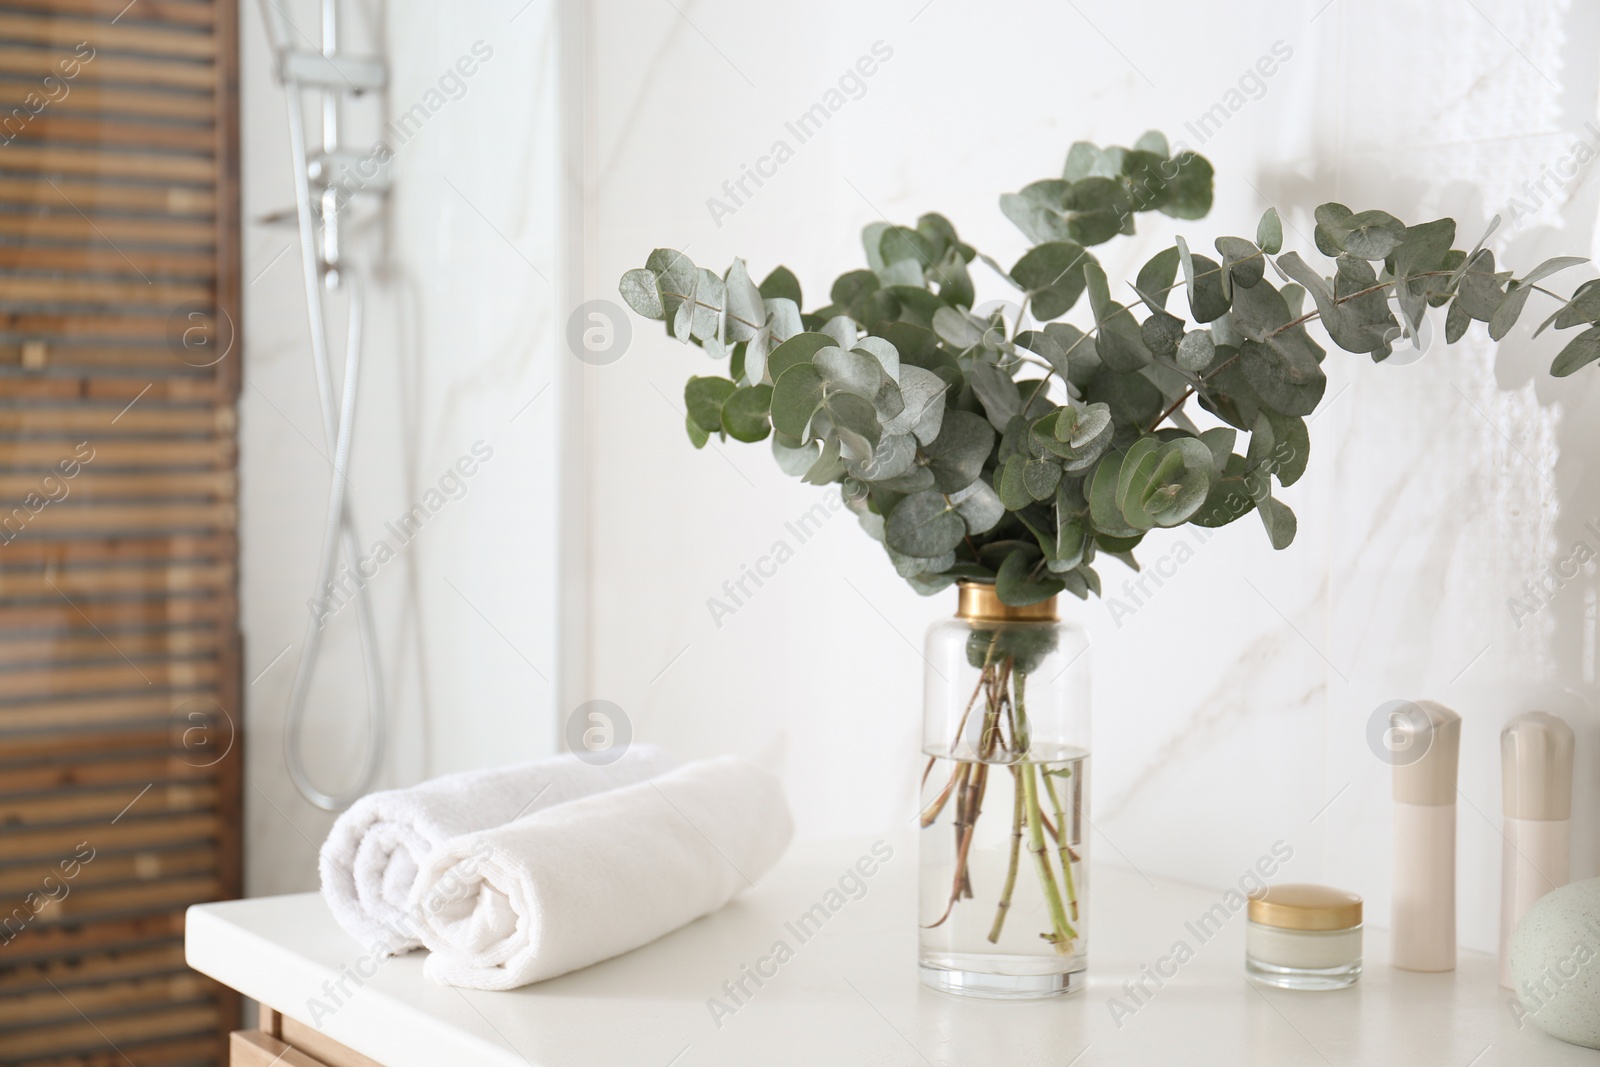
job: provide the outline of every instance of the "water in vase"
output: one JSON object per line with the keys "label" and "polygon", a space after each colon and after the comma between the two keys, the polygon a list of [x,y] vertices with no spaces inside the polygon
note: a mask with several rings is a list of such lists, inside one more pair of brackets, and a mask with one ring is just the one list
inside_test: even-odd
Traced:
{"label": "water in vase", "polygon": [[954,757],[948,751],[928,753],[921,797],[920,883],[920,959],[925,983],[951,992],[1009,998],[1053,995],[1079,988],[1086,965],[1087,902],[1086,823],[1083,816],[1087,792],[1087,754],[1083,750],[1037,746],[1021,759],[998,751],[988,759]]}

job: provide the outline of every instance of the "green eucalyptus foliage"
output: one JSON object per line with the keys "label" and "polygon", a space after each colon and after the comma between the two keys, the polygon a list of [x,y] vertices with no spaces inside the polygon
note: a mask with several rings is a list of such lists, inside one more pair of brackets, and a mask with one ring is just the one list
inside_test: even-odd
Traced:
{"label": "green eucalyptus foliage", "polygon": [[[1100,593],[1096,557],[1103,552],[1137,568],[1132,552],[1148,531],[1190,523],[1215,528],[1255,511],[1275,549],[1291,544],[1297,520],[1273,492],[1304,473],[1310,447],[1305,421],[1325,395],[1324,350],[1305,327],[1316,319],[1335,346],[1382,361],[1398,338],[1415,336],[1429,307],[1447,306],[1445,338],[1453,344],[1478,320],[1496,341],[1508,334],[1540,280],[1585,259],[1553,258],[1519,279],[1496,266],[1492,250],[1458,250],[1453,219],[1408,225],[1388,213],[1324,204],[1315,210],[1314,244],[1333,264],[1319,269],[1283,246],[1283,225],[1274,209],[1263,215],[1253,238],[1219,237],[1213,259],[1179,239],[1145,263],[1120,303],[1092,248],[1133,230],[1140,211],[1198,220],[1212,203],[1212,167],[1194,152],[1170,153],[1165,138],[1152,131],[1130,148],[1073,144],[1061,174],[1000,197],[1000,208],[1033,245],[1009,270],[965,244],[945,217],[927,213],[911,227],[874,222],[862,231],[867,266],[836,278],[825,304],[806,313],[794,273],[780,266],[757,285],[739,259],[720,277],[673,250],[658,250],[621,280],[621,294],[635,311],[729,364],[729,377],[692,377],[684,390],[688,435],[698,449],[713,435],[751,442],[768,438],[780,468],[813,484],[848,483],[845,498],[909,584],[928,595],[964,578],[993,581],[1003,602],[1022,606],[1065,592]],[[1538,329],[1585,327],[1557,356],[1552,372],[1563,376],[1600,359],[1600,282],[1587,282]],[[975,259],[1013,287],[1025,315],[975,314]],[[1183,409],[1190,396],[1225,425],[1201,432]],[[1086,302],[1082,327],[1061,320]]]}

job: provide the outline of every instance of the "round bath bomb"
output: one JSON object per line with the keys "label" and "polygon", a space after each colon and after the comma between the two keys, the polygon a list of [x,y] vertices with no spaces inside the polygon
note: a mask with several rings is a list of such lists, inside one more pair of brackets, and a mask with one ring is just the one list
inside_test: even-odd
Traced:
{"label": "round bath bomb", "polygon": [[1600,877],[1557,888],[1536,902],[1514,930],[1509,951],[1513,988],[1528,1017],[1551,1036],[1582,1046],[1600,1049]]}

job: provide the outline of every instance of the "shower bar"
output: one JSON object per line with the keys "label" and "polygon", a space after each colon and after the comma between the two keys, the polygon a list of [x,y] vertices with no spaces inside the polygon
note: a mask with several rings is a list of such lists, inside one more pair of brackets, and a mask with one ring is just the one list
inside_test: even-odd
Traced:
{"label": "shower bar", "polygon": [[[343,98],[386,86],[388,72],[382,60],[341,55],[338,0],[321,0],[322,53],[287,48],[293,29],[277,0],[262,0],[263,15],[278,59],[276,69],[287,96],[291,151],[313,365],[332,470],[313,602],[327,595],[341,554],[354,566],[360,552],[347,486],[362,344],[365,297],[360,273],[344,261],[340,226],[341,192],[336,175],[352,163],[352,154],[341,147]],[[285,717],[285,757],[291,781],[307,801],[327,810],[341,810],[370,789],[382,765],[388,725],[373,613],[364,584],[355,596],[356,619],[368,705],[368,739],[360,773],[352,790],[341,794],[324,791],[312,781],[304,763],[304,723],[312,680],[323,645],[322,619],[314,612],[308,623]],[[324,292],[343,289],[348,294],[349,316],[342,390],[335,391],[327,333]],[[321,152],[313,153],[307,136],[302,95],[307,89],[321,93]],[[366,182],[360,188],[387,189],[387,181],[378,187]]]}

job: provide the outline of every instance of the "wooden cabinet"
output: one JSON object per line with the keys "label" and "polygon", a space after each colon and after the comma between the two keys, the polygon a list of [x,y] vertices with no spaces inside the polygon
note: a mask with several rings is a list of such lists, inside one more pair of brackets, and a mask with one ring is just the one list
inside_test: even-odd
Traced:
{"label": "wooden cabinet", "polygon": [[263,1008],[260,1030],[238,1031],[231,1035],[230,1067],[273,1067],[276,1063],[288,1067],[383,1067],[375,1061],[352,1051],[326,1037],[316,1030],[267,1008]]}

